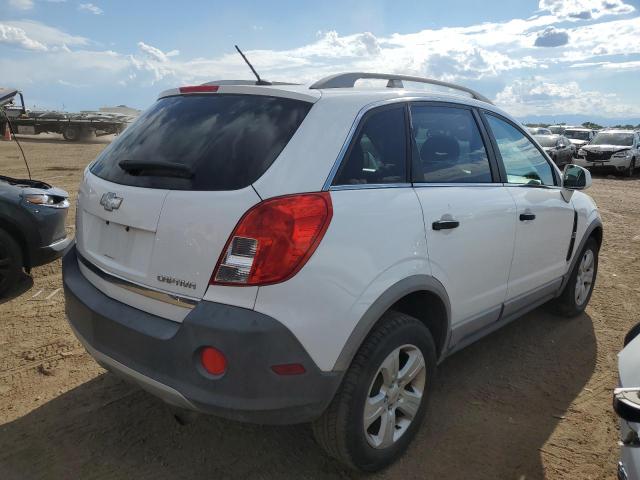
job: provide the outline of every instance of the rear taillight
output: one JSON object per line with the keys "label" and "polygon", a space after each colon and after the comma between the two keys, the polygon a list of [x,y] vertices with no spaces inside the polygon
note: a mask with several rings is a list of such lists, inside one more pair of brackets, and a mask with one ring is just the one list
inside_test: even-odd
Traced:
{"label": "rear taillight", "polygon": [[251,208],[241,219],[230,237],[211,277],[210,284],[249,286],[265,285],[281,282],[290,278],[300,270],[316,249],[330,223],[332,215],[332,206],[329,192],[321,192],[278,197],[264,201]]}
{"label": "rear taillight", "polygon": [[196,86],[188,86],[180,87],[179,90],[181,94],[198,93],[213,93],[218,91],[219,85],[198,85]]}

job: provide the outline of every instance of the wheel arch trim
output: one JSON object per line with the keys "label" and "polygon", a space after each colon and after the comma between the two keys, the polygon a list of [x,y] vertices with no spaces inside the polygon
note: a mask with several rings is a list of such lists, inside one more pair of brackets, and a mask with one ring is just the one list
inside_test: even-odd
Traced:
{"label": "wheel arch trim", "polygon": [[333,371],[344,371],[348,369],[350,364],[366,337],[384,313],[400,300],[410,294],[423,291],[436,295],[444,305],[446,312],[446,333],[441,355],[445,352],[451,335],[451,307],[448,295],[445,288],[440,281],[429,275],[412,275],[401,280],[391,286],[380,295],[366,311],[353,329],[334,364]]}
{"label": "wheel arch trim", "polygon": [[596,230],[596,229],[600,229],[601,233],[603,230],[603,226],[602,222],[600,218],[596,218],[588,225],[582,237],[578,246],[573,251],[573,258],[571,259],[569,267],[565,275],[562,283],[559,289],[558,294],[559,295],[563,292],[568,282],[572,272],[576,264],[579,259],[579,254],[583,249],[588,240]]}

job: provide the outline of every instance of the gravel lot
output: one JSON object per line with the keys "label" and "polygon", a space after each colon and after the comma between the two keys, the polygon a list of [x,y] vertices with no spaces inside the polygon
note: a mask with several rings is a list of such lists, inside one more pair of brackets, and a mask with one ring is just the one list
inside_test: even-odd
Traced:
{"label": "gravel lot", "polygon": [[[611,409],[611,391],[617,382],[616,356],[626,331],[640,319],[640,179],[596,178],[590,193],[597,201],[606,227],[597,286],[586,314],[571,320],[554,317],[541,308],[446,360],[440,369],[428,416],[415,442],[401,461],[372,479],[462,479],[613,478],[618,454],[616,421]],[[108,374],[93,362],[73,336],[65,320],[59,261],[35,270],[11,299],[0,300],[0,479],[32,479],[297,478],[362,478],[323,456],[316,446],[306,425],[279,428],[239,424],[211,417],[198,417],[194,423],[181,427],[164,404]],[[80,143],[65,142],[55,136],[22,138],[34,177],[67,189],[73,198],[68,225],[72,231],[76,191],[83,167],[103,149],[109,139]],[[0,174],[24,177],[25,171],[15,143],[0,142]]]}

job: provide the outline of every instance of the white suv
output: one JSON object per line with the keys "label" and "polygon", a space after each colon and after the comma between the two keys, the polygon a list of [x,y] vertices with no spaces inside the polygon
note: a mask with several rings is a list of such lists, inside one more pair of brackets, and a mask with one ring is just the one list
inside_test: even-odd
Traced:
{"label": "white suv", "polygon": [[[227,81],[169,90],[86,168],[78,196],[76,246],[63,259],[67,312],[71,327],[90,353],[102,366],[127,378],[175,406],[251,422],[287,424],[312,421],[318,442],[328,453],[352,467],[370,471],[384,467],[400,455],[420,427],[438,363],[456,351],[551,299],[562,313],[575,316],[586,308],[594,284],[603,228],[594,202],[578,190],[591,185],[588,171],[570,164],[563,175],[519,123],[475,92],[462,87],[414,77],[350,73],[325,78],[310,86]],[[430,83],[450,88],[448,94],[405,89],[402,81]],[[360,78],[388,79],[390,88],[353,88]]]}

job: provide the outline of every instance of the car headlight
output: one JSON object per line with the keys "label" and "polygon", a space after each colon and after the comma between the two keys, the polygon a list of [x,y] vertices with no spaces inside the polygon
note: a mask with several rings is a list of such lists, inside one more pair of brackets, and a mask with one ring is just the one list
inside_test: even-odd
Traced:
{"label": "car headlight", "polygon": [[24,199],[29,203],[36,205],[45,206],[55,208],[66,208],[70,205],[67,199],[63,197],[55,196],[44,194],[28,194],[24,195]]}
{"label": "car headlight", "polygon": [[630,150],[623,150],[625,151],[616,152],[616,153],[612,155],[612,157],[619,158],[623,158],[629,156],[631,152]]}

